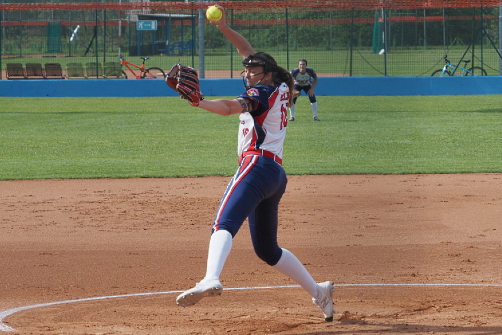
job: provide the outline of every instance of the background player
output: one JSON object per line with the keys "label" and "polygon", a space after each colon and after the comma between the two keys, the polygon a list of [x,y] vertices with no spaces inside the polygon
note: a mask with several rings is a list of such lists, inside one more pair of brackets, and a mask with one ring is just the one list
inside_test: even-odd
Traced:
{"label": "background player", "polygon": [[329,281],[317,284],[303,265],[293,253],[278,246],[277,239],[279,202],[286,189],[287,180],[285,172],[281,165],[287,122],[287,108],[290,102],[293,88],[293,79],[289,71],[277,65],[273,57],[263,52],[256,52],[246,39],[227,25],[224,12],[222,19],[215,24],[224,35],[236,48],[243,58],[243,76],[246,92],[235,99],[200,100],[198,107],[220,115],[239,115],[238,152],[240,159],[240,166],[228,185],[219,206],[213,224],[209,246],[205,277],[193,288],[177,296],[177,304],[186,307],[194,304],[204,297],[221,295],[223,288],[219,278],[232,247],[233,238],[247,217],[254,250],[260,259],[295,281],[312,296],[313,301],[322,311],[326,321],[333,321],[333,283]]}
{"label": "background player", "polygon": [[293,98],[293,103],[290,109],[290,117],[289,121],[294,121],[295,117],[296,101],[302,90],[308,95],[311,105],[313,116],[314,121],[320,121],[317,115],[317,111],[318,107],[314,89],[317,84],[318,78],[316,72],[311,68],[307,68],[307,60],[301,59],[299,62],[299,67],[291,71],[291,73],[295,81],[294,87]]}

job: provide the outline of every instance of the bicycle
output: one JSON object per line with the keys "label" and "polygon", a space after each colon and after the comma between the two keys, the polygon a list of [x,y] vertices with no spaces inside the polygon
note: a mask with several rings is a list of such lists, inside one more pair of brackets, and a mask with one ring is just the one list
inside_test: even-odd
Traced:
{"label": "bicycle", "polygon": [[[131,72],[136,79],[145,79],[143,78],[152,79],[165,79],[165,74],[163,70],[157,67],[145,68],[145,62],[150,58],[146,57],[140,57],[143,61],[141,66],[132,63],[125,60],[123,56],[120,56],[121,61],[121,65],[125,65]],[[136,70],[132,68],[134,66]]]}
{"label": "bicycle", "polygon": [[[472,67],[469,69],[455,65],[451,64],[451,62],[447,59],[447,55],[444,56],[445,63],[444,67],[433,72],[431,76],[442,76],[440,77],[449,76],[487,76],[487,72],[481,67]],[[463,60],[465,67],[472,60]]]}

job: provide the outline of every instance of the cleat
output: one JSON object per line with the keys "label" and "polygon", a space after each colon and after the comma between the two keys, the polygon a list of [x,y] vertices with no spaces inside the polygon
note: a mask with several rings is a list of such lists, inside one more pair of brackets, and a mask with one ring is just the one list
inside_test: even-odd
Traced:
{"label": "cleat", "polygon": [[326,322],[332,322],[333,320],[334,309],[333,305],[333,293],[334,289],[333,287],[333,283],[329,281],[321,283],[318,284],[319,288],[319,293],[320,297],[318,299],[312,298],[313,302],[322,310]]}
{"label": "cleat", "polygon": [[317,117],[314,117],[313,120],[315,121],[319,121],[321,120]]}
{"label": "cleat", "polygon": [[216,277],[215,279],[203,280],[200,282],[193,288],[184,292],[177,297],[176,302],[179,305],[185,307],[190,306],[195,304],[204,297],[209,297],[222,295],[223,287],[219,280]]}
{"label": "cleat", "polygon": [[289,118],[288,122],[289,121],[295,121],[295,119],[296,118],[293,117]]}

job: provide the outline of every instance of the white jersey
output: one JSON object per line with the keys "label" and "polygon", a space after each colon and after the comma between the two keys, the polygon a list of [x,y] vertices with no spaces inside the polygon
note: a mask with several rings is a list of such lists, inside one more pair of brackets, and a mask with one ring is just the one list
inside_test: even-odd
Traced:
{"label": "white jersey", "polygon": [[313,81],[317,76],[314,70],[310,68],[306,68],[306,71],[303,75],[297,67],[296,69],[292,70],[291,73],[294,79],[296,85],[303,87],[306,86],[311,85]]}
{"label": "white jersey", "polygon": [[240,121],[238,139],[238,153],[239,157],[246,151],[259,150],[259,149],[268,151],[278,156],[282,159],[283,149],[283,145],[286,133],[287,121],[287,110],[290,94],[288,85],[283,83],[279,86],[274,86],[258,85],[250,89],[244,94],[239,96],[251,100],[252,112],[240,113]]}

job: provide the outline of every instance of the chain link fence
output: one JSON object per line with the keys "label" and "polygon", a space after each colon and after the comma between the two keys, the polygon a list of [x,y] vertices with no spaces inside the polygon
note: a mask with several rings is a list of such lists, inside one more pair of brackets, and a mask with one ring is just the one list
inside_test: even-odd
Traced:
{"label": "chain link fence", "polygon": [[[297,67],[299,59],[307,59],[309,65],[321,76],[427,76],[444,65],[445,54],[453,63],[462,65],[464,60],[470,60],[469,66],[483,67],[489,75],[499,75],[500,67],[499,38],[499,8],[478,6],[472,2],[455,8],[441,4],[425,8],[425,3],[409,5],[382,7],[382,2],[360,2],[358,6],[334,5],[332,1],[312,1],[308,3],[301,1],[229,1],[222,3],[227,7],[227,23],[248,39],[255,49],[272,54],[281,66],[290,69]],[[94,64],[119,61],[119,55],[139,66],[146,57],[146,66],[167,69],[178,62],[200,69],[202,78],[235,78],[241,71],[241,57],[218,30],[203,17],[207,2],[75,2],[1,3],[0,4],[0,67],[5,71],[9,63],[25,64],[30,63],[59,63],[65,72],[69,63]]]}

